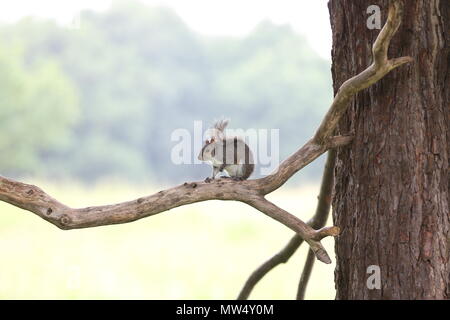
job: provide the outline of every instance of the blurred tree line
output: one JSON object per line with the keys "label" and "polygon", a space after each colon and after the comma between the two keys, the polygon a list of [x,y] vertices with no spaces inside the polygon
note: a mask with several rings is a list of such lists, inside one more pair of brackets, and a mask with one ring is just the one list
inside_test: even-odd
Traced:
{"label": "blurred tree line", "polygon": [[[80,16],[80,28],[67,28],[50,21],[39,21],[29,18],[14,24],[0,26],[0,174],[13,177],[34,176],[50,179],[75,179],[88,183],[111,177],[142,183],[181,182],[187,179],[201,179],[211,172],[206,165],[175,165],[170,160],[171,149],[175,144],[171,139],[171,132],[179,127],[193,131],[193,120],[204,120],[207,126],[215,118],[225,116],[231,118],[230,128],[280,128],[280,161],[293,152],[312,135],[331,101],[332,89],[329,63],[317,56],[304,39],[288,26],[279,26],[263,21],[249,34],[242,38],[202,36],[190,30],[174,12],[167,8],[147,7],[137,2],[126,3],[117,3],[105,12],[83,11]],[[311,178],[321,174],[321,163],[317,162],[301,176]]]}

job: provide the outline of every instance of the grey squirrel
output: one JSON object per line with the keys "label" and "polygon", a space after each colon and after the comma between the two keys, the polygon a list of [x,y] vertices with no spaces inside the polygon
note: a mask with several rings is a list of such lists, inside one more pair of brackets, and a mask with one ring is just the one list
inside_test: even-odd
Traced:
{"label": "grey squirrel", "polygon": [[215,122],[214,126],[211,129],[211,138],[206,140],[197,158],[202,161],[207,162],[212,165],[213,169],[212,177],[204,180],[209,182],[216,177],[219,172],[225,171],[233,180],[247,180],[252,173],[254,169],[253,155],[248,145],[241,139],[237,137],[226,137],[224,132],[229,122],[228,120],[220,120]]}

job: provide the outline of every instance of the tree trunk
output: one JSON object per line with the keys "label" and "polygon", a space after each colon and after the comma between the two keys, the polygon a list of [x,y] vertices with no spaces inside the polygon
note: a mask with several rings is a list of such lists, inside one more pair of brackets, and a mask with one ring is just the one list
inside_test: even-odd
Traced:
{"label": "tree trunk", "polygon": [[[450,242],[449,186],[450,120],[450,80],[449,63],[450,7],[448,1],[430,0],[407,0],[405,4],[402,24],[391,42],[389,57],[410,55],[414,58],[414,62],[399,68],[371,87],[359,93],[340,122],[338,130],[341,134],[352,133],[356,136],[351,146],[342,148],[338,151],[335,176],[335,194],[333,202],[333,214],[334,224],[342,229],[342,233],[336,240],[337,265],[335,272],[337,299],[450,299],[450,262],[449,258]],[[329,0],[329,8],[333,33],[332,70],[335,92],[346,79],[360,72],[372,63],[371,46],[380,30],[368,28],[366,22],[371,15],[367,13],[367,7],[375,4],[381,8],[381,26],[387,18],[388,0]],[[370,265],[380,266],[381,289],[369,289],[366,281],[375,273],[367,271]]]}

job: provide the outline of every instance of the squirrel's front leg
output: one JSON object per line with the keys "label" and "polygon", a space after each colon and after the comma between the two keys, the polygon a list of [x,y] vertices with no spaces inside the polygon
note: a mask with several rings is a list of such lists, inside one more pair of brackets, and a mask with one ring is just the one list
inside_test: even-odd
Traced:
{"label": "squirrel's front leg", "polygon": [[204,181],[208,183],[215,179],[215,178],[220,171],[221,171],[220,168],[221,167],[217,167],[213,166],[213,171],[211,179],[210,177],[207,177]]}
{"label": "squirrel's front leg", "polygon": [[220,168],[220,167],[213,166],[213,168],[212,179],[216,179],[215,178],[220,171],[221,171]]}

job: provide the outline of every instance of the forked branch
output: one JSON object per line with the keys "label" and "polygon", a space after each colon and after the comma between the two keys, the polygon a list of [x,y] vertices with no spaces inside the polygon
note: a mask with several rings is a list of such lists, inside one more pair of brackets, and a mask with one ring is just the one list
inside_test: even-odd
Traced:
{"label": "forked branch", "polygon": [[[333,188],[333,172],[336,155],[336,150],[329,150],[323,173],[319,195],[315,213],[311,220],[307,223],[314,229],[319,229],[324,226],[328,218],[331,205],[332,192]],[[297,234],[290,239],[290,240],[284,248],[260,266],[249,276],[239,294],[237,299],[240,300],[248,299],[250,294],[256,285],[266,274],[279,265],[288,261],[297,250],[303,242],[303,239]],[[302,297],[304,294],[312,268],[305,269],[304,267],[302,274],[301,281],[299,285],[299,292],[298,296]]]}

